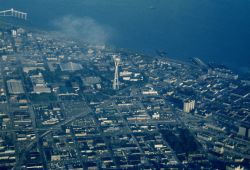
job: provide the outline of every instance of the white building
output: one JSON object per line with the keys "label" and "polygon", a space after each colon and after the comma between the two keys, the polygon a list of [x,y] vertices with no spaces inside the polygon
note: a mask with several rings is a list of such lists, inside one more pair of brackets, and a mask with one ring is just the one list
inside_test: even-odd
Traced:
{"label": "white building", "polygon": [[193,110],[194,110],[195,106],[195,100],[189,100],[184,102],[183,111],[187,113],[188,113]]}

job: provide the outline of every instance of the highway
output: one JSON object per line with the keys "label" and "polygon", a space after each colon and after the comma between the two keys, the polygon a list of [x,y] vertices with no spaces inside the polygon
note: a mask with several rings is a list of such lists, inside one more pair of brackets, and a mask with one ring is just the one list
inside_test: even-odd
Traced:
{"label": "highway", "polygon": [[[23,153],[20,156],[20,158],[16,164],[16,166],[12,169],[16,169],[20,168],[21,165],[25,159],[25,156],[26,152],[27,152],[32,149],[32,148],[35,144],[39,144],[39,139],[43,138],[44,137],[50,133],[56,130],[62,129],[60,128],[65,125],[66,125],[75,120],[79,118],[79,117],[83,117],[88,115],[88,114],[92,113],[92,111],[89,107],[87,108],[86,108],[84,113],[80,113],[76,115],[75,115],[69,119],[66,120],[57,124],[52,126],[53,127],[46,128],[42,128],[34,129],[34,130],[36,133],[36,138],[32,140],[31,141],[20,153]],[[38,131],[44,131],[42,130],[48,130],[39,136]]]}

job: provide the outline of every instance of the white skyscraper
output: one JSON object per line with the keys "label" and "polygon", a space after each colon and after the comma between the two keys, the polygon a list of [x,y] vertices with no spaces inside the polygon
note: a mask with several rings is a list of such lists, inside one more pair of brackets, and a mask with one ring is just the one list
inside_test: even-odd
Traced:
{"label": "white skyscraper", "polygon": [[187,113],[188,113],[194,109],[195,107],[195,100],[189,100],[184,102],[183,111]]}

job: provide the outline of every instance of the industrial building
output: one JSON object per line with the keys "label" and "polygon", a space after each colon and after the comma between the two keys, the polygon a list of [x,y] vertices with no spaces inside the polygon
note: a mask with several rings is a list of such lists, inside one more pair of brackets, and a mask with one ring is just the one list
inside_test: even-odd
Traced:
{"label": "industrial building", "polygon": [[23,94],[24,92],[24,91],[21,80],[19,80],[11,79],[7,81],[8,92],[11,94]]}

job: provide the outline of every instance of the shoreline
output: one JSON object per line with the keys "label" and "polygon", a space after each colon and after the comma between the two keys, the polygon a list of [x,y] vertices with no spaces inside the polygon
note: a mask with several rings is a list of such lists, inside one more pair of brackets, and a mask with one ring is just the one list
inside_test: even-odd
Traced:
{"label": "shoreline", "polygon": [[[38,28],[34,26],[32,26],[32,24],[28,19],[28,23],[22,22],[16,24],[11,23],[12,21],[6,21],[0,17],[0,29],[1,27],[1,23],[3,23],[3,27],[5,25],[13,27],[22,27],[30,31],[40,33],[45,33],[49,35],[50,33],[54,33],[55,32],[54,30],[48,31],[50,30],[43,30]],[[117,51],[121,51],[130,53],[135,54],[143,55],[147,57],[157,57],[164,58],[166,57],[161,56],[158,54],[157,53],[158,50],[157,49],[152,52],[146,52],[145,50],[141,49],[142,50],[136,49],[131,49],[123,47],[119,47],[113,44],[106,44],[106,45],[109,49],[113,49]],[[216,64],[224,66],[237,74],[242,77],[246,76],[246,75],[250,77],[250,67],[245,66],[238,68],[238,66],[236,66],[225,64],[220,62],[212,61],[208,61],[202,58],[199,58],[207,64],[212,63],[216,63]],[[182,64],[186,64],[190,65],[195,66],[190,59],[191,57],[186,58],[186,57],[182,60],[178,57],[172,57],[166,56],[167,61],[168,60],[177,63]],[[167,52],[165,52],[165,50],[160,50],[158,51],[163,51],[167,56]],[[78,40],[72,39],[73,41],[77,41]],[[17,19],[13,19],[13,22],[15,20]],[[87,44],[89,43],[85,42],[83,42]]]}

